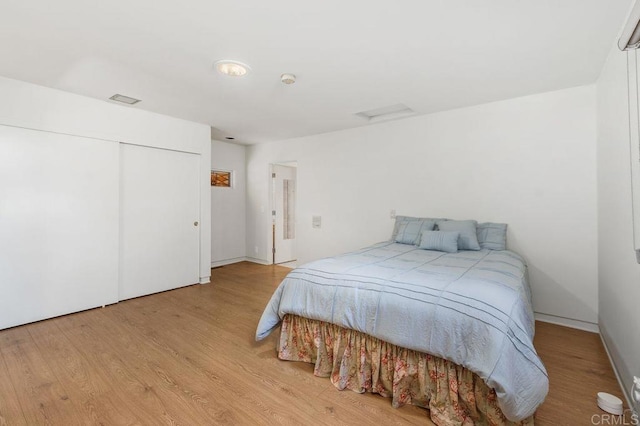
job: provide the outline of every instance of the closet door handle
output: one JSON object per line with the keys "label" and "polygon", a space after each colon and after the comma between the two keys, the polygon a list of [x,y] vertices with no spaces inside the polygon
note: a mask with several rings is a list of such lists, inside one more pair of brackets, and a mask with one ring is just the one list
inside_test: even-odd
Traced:
{"label": "closet door handle", "polygon": [[197,227],[199,224],[198,220],[197,222],[196,220],[194,223],[194,227],[195,225]]}

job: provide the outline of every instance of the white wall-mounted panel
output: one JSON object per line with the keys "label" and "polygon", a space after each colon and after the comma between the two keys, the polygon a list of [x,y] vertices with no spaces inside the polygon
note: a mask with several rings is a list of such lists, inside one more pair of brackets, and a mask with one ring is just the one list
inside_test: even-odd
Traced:
{"label": "white wall-mounted panel", "polygon": [[120,300],[163,291],[199,282],[200,188],[200,155],[161,149],[121,144],[120,243]]}
{"label": "white wall-mounted panel", "polygon": [[0,125],[0,329],[116,302],[118,275],[118,190],[119,151],[117,143]]}

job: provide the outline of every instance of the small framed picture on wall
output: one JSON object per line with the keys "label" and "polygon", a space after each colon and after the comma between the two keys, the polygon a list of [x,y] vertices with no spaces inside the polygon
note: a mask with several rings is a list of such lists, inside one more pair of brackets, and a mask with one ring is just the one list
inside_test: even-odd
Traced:
{"label": "small framed picture on wall", "polygon": [[216,187],[223,187],[232,188],[232,171],[218,170],[211,170],[211,186]]}

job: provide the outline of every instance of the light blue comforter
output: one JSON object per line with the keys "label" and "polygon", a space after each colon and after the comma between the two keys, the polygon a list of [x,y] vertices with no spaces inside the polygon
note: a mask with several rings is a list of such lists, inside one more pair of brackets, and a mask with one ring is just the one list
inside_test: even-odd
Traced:
{"label": "light blue comforter", "polygon": [[362,332],[399,346],[424,352],[452,361],[476,373],[496,391],[500,407],[508,420],[517,421],[530,416],[543,401],[548,391],[547,373],[533,346],[534,322],[525,261],[512,251],[463,251],[452,254],[419,249],[415,246],[385,242],[355,252],[311,262],[290,272],[274,293],[261,318],[256,333],[256,340],[262,340],[276,327],[286,313],[331,323]]}

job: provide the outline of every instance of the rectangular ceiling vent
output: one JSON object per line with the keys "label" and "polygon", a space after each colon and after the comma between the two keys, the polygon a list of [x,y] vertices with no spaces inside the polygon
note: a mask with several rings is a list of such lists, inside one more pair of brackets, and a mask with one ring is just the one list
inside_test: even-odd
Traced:
{"label": "rectangular ceiling vent", "polygon": [[133,105],[141,101],[141,100],[122,95],[118,94],[112,95],[109,99],[119,102],[124,103],[129,105]]}
{"label": "rectangular ceiling vent", "polygon": [[415,115],[415,111],[403,104],[396,104],[390,106],[374,109],[357,113],[355,115],[365,119],[371,123],[375,122],[395,119]]}

